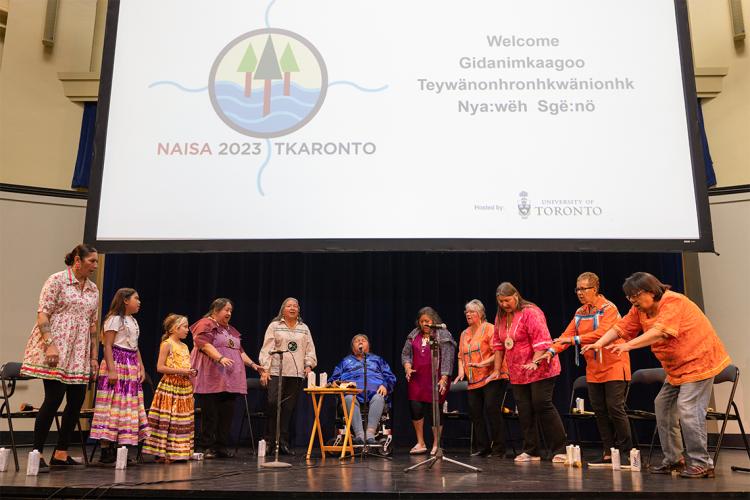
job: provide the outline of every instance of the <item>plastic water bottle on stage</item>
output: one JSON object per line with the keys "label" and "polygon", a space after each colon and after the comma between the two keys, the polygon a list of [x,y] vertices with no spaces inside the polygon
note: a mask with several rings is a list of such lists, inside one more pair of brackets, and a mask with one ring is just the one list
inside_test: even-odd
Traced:
{"label": "plastic water bottle on stage", "polygon": [[27,469],[26,476],[34,476],[38,475],[39,469],[40,460],[41,456],[38,450],[34,449],[29,453],[28,458]]}
{"label": "plastic water bottle on stage", "polygon": [[612,467],[613,470],[621,470],[621,458],[619,449],[613,447],[610,451],[611,451],[611,455]]}
{"label": "plastic water bottle on stage", "polygon": [[6,472],[8,467],[9,458],[10,450],[5,448],[0,448],[0,472]]}
{"label": "plastic water bottle on stage", "polygon": [[579,413],[583,413],[585,410],[584,401],[585,400],[579,397],[580,398],[576,398],[576,412]]}
{"label": "plastic water bottle on stage", "polygon": [[315,373],[311,371],[307,376],[307,384],[308,388],[312,388],[315,387],[316,374]]}
{"label": "plastic water bottle on stage", "polygon": [[630,457],[631,471],[637,472],[641,471],[641,459],[640,450],[633,448],[630,452]]}
{"label": "plastic water bottle on stage", "polygon": [[327,372],[322,372],[321,374],[320,372],[319,379],[320,387],[326,387],[327,385]]}
{"label": "plastic water bottle on stage", "polygon": [[263,439],[261,439],[258,444],[258,449],[257,453],[258,457],[265,457],[266,455],[266,441]]}
{"label": "plastic water bottle on stage", "polygon": [[126,446],[122,446],[117,449],[117,453],[116,460],[115,469],[125,469],[127,466],[127,461],[128,451]]}

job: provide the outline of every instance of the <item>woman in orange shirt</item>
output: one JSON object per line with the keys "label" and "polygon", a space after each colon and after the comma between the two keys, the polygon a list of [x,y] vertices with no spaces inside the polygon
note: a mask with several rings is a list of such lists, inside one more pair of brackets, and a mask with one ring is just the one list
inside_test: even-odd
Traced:
{"label": "woman in orange shirt", "polygon": [[668,286],[649,273],[637,272],[627,278],[623,285],[624,292],[633,305],[628,314],[595,343],[583,349],[601,349],[620,337],[628,341],[608,347],[613,354],[625,353],[633,349],[649,346],[666,371],[666,380],[655,401],[657,426],[664,456],[662,464],[650,467],[650,473],[669,474],[673,471],[681,471],[680,476],[688,478],[714,477],[714,465],[707,449],[706,415],[714,377],[730,364],[730,358],[710,322],[697,305],[681,294],[670,291]]}
{"label": "woman in orange shirt", "polygon": [[[632,442],[628,417],[625,410],[625,399],[628,383],[631,378],[629,353],[614,354],[607,350],[594,351],[590,350],[584,354],[586,365],[586,377],[590,401],[595,413],[597,426],[603,443],[603,458],[593,464],[611,464],[611,448],[616,446],[625,462],[632,446]],[[599,293],[600,283],[598,276],[591,272],[584,272],[577,279],[575,292],[582,305],[561,336],[555,340],[544,356],[548,359],[575,344],[576,348],[594,343],[613,327],[620,317],[616,306]],[[623,339],[617,339],[617,343],[624,343]]]}
{"label": "woman in orange shirt", "polygon": [[[504,425],[502,419],[501,402],[508,382],[507,367],[501,370],[495,369],[496,360],[499,356],[499,352],[493,350],[492,341],[494,334],[494,325],[487,322],[485,308],[481,301],[475,299],[465,304],[465,315],[468,326],[460,335],[458,358],[458,375],[453,383],[466,379],[468,383],[468,394],[469,412],[474,430],[475,451],[471,456],[496,457],[503,458],[505,454],[505,444]],[[487,422],[491,428],[492,441],[490,442],[487,431]]]}

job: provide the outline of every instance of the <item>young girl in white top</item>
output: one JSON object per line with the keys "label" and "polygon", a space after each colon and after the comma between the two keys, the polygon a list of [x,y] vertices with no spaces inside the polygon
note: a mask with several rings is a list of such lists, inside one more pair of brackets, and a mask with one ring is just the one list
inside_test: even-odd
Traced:
{"label": "young girl in white top", "polygon": [[112,463],[116,460],[115,444],[124,445],[136,445],[150,435],[144,404],[142,384],[146,376],[138,346],[139,325],[132,315],[140,310],[140,300],[137,292],[131,288],[121,288],[115,294],[103,326],[104,359],[101,364],[98,377],[95,408],[90,437],[101,441],[101,463]]}

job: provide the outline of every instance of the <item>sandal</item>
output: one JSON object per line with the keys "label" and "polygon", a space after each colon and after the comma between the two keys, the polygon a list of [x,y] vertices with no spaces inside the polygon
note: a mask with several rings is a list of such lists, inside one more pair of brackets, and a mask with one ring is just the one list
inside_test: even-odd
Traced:
{"label": "sandal", "polygon": [[409,453],[412,455],[418,455],[423,454],[427,452],[427,450],[426,446],[421,446],[418,444],[411,449]]}
{"label": "sandal", "polygon": [[567,459],[567,455],[565,454],[556,454],[552,459],[552,463],[565,463]]}

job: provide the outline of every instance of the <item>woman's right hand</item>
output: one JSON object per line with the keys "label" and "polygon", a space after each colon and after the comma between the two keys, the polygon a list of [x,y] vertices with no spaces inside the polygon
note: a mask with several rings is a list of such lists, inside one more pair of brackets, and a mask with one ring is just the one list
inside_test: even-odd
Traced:
{"label": "woman's right hand", "polygon": [[47,365],[53,368],[56,367],[59,361],[59,351],[54,343],[53,343],[46,347],[45,352],[45,361]]}
{"label": "woman's right hand", "polygon": [[412,374],[416,372],[416,370],[415,370],[410,367],[405,367],[405,370],[407,382],[409,382],[411,378]]}
{"label": "woman's right hand", "polygon": [[459,372],[457,376],[454,380],[453,383],[455,384],[460,381],[464,380],[465,376],[464,372],[461,370],[459,370]]}
{"label": "woman's right hand", "polygon": [[224,357],[221,357],[218,363],[222,366],[225,367],[230,367],[234,364],[232,360],[228,358]]}
{"label": "woman's right hand", "polygon": [[598,341],[592,344],[588,344],[581,346],[581,352],[582,354],[592,349],[597,350],[597,351],[602,349],[603,347]]}
{"label": "woman's right hand", "polygon": [[115,385],[118,380],[118,374],[116,370],[109,370],[108,373],[108,381],[109,385]]}
{"label": "woman's right hand", "polygon": [[270,374],[268,370],[262,372],[260,378],[260,382],[263,387],[267,386],[270,379]]}

